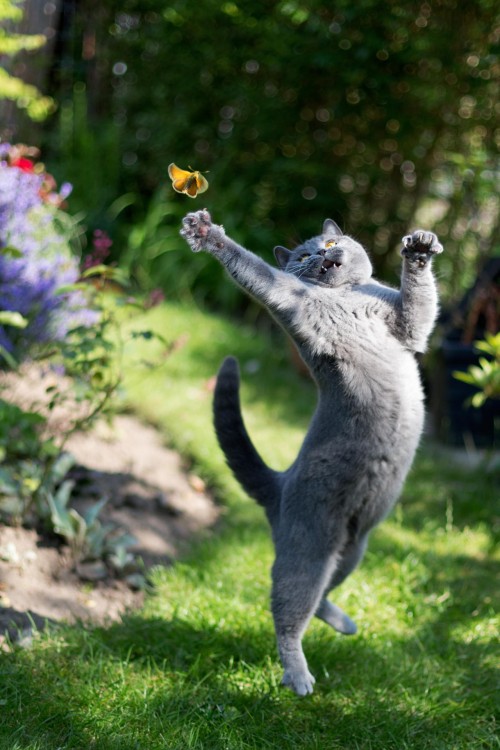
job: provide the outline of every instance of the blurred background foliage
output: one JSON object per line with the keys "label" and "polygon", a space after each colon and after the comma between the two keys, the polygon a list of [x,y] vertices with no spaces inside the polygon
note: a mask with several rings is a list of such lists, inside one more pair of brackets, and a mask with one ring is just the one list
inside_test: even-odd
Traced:
{"label": "blurred background foliage", "polygon": [[[444,301],[457,300],[475,278],[485,258],[498,253],[498,89],[500,29],[497,4],[492,0],[433,0],[421,2],[324,0],[237,0],[233,2],[172,0],[59,0],[59,27],[51,59],[48,92],[59,103],[57,114],[47,120],[42,136],[53,173],[73,183],[72,208],[84,212],[91,229],[98,226],[113,234],[115,259],[129,268],[144,288],[161,286],[171,299],[196,294],[230,311],[247,304],[238,290],[225,281],[223,271],[207,257],[192,257],[178,236],[179,220],[186,211],[207,206],[232,236],[268,259],[275,243],[292,244],[317,233],[328,215],[372,250],[378,275],[396,283],[399,239],[417,224],[436,230],[447,247],[438,268]],[[208,172],[210,190],[195,202],[172,192],[166,172],[170,162]]]}
{"label": "blurred background foliage", "polygon": [[49,97],[43,96],[37,87],[12,74],[9,70],[9,64],[12,58],[22,52],[38,50],[46,44],[47,39],[42,33],[21,33],[17,30],[23,19],[23,12],[21,0],[0,0],[0,102],[3,100],[25,110],[30,119],[36,121],[43,121],[50,112],[54,110],[54,101]]}

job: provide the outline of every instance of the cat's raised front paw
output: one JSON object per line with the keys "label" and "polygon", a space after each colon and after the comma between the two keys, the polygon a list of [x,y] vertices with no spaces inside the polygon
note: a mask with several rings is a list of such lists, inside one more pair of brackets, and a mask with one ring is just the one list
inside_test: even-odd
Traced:
{"label": "cat's raised front paw", "polygon": [[305,671],[298,669],[287,669],[284,673],[281,684],[292,689],[298,696],[305,696],[313,693],[313,686],[315,682],[314,676],[306,669]]}
{"label": "cat's raised front paw", "polygon": [[183,220],[183,227],[179,233],[185,238],[193,252],[200,252],[206,244],[209,231],[213,226],[209,212],[205,209],[186,214]]}
{"label": "cat's raised front paw", "polygon": [[437,237],[434,233],[422,230],[416,230],[410,235],[405,236],[402,240],[403,244],[403,248],[401,254],[405,257],[421,266],[423,266],[435,255],[443,252],[443,247],[439,242]]}

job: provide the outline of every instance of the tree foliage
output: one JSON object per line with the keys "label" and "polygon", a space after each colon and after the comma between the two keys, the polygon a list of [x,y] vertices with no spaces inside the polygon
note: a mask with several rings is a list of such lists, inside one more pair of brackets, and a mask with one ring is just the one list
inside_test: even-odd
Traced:
{"label": "tree foliage", "polygon": [[[46,37],[41,34],[26,34],[16,33],[13,29],[23,18],[22,3],[18,0],[0,0],[0,21],[2,25],[0,29],[0,57],[11,58],[22,52],[33,51],[42,47],[46,42]],[[54,101],[49,97],[43,96],[35,86],[26,83],[20,78],[9,73],[5,67],[0,67],[0,100],[5,99],[16,102],[17,106],[25,110],[29,118],[35,121],[43,121],[54,108]]]}
{"label": "tree foliage", "polygon": [[495,104],[499,27],[492,0],[434,0],[374,2],[276,0],[191,3],[186,0],[109,0],[103,5],[86,0],[86,33],[90,7],[95,8],[95,54],[80,71],[80,79],[87,80],[91,108],[98,117],[112,116],[121,137],[125,190],[138,186],[146,194],[165,181],[169,162],[209,171],[210,189],[203,201],[226,227],[258,251],[279,241],[291,243],[319,231],[323,217],[330,216],[374,251],[379,272],[390,274],[394,248],[412,224],[424,221],[445,239],[448,252],[441,265],[451,295],[470,281],[480,259],[490,252],[498,221],[498,202],[494,185],[498,115]]}

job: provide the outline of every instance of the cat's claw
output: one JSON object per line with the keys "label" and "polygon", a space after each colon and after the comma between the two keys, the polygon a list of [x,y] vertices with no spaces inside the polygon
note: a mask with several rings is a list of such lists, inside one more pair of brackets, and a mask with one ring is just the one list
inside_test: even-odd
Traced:
{"label": "cat's claw", "polygon": [[296,670],[289,669],[285,671],[281,683],[282,685],[290,688],[298,695],[302,697],[313,693],[313,686],[315,682],[315,678],[307,669],[304,671],[296,669]]}
{"label": "cat's claw", "polygon": [[199,252],[204,248],[209,231],[212,226],[211,216],[207,210],[203,209],[186,215],[183,220],[183,227],[180,232],[181,236],[187,241],[193,252]]}
{"label": "cat's claw", "polygon": [[402,237],[403,248],[401,254],[410,260],[416,262],[419,266],[423,266],[435,255],[443,252],[443,248],[437,237],[434,233],[422,230],[416,230],[410,235]]}

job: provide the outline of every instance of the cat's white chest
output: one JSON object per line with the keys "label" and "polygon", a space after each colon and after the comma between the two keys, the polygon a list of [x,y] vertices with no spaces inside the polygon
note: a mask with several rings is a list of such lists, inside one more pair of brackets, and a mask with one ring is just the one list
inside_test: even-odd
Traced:
{"label": "cat's white chest", "polygon": [[390,335],[383,317],[378,314],[377,305],[359,295],[346,293],[336,290],[315,289],[296,323],[299,338],[306,342],[314,356],[323,356],[332,357],[340,361],[348,361],[359,364],[365,359],[376,355],[386,343]]}

